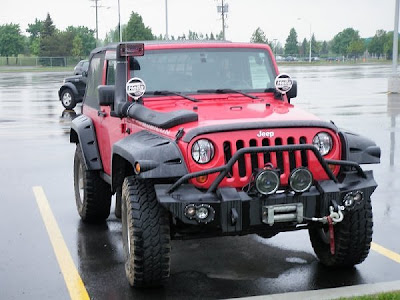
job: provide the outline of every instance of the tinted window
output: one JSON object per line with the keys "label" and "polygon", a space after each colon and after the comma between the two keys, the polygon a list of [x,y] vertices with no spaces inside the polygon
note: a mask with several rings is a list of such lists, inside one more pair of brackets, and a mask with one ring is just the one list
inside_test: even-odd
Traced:
{"label": "tinted window", "polygon": [[97,87],[102,84],[102,75],[104,60],[104,54],[96,54],[91,60],[88,71],[87,88],[86,87],[85,99],[84,103],[89,106],[96,108],[99,108],[98,96],[98,92]]}
{"label": "tinted window", "polygon": [[165,90],[185,92],[195,92],[202,89],[215,89],[228,88],[249,91],[261,91],[274,87],[274,81],[276,74],[270,59],[269,53],[262,49],[225,48],[209,49],[190,49],[146,51],[145,55],[141,57],[136,57],[137,65],[131,73],[131,77],[141,77],[145,82],[147,87],[147,91]]}

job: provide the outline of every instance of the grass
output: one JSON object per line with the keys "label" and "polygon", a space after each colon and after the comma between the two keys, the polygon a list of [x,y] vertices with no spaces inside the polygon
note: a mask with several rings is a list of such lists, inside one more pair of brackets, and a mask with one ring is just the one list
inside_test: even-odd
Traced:
{"label": "grass", "polygon": [[391,292],[383,293],[372,295],[361,296],[346,298],[338,298],[341,300],[400,300],[400,291],[394,291],[396,292]]}

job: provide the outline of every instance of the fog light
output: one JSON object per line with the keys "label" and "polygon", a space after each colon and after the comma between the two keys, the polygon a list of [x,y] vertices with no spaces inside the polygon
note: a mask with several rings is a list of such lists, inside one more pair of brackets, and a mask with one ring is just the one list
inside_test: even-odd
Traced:
{"label": "fog light", "polygon": [[204,206],[200,206],[200,207],[196,209],[196,216],[199,220],[203,220],[207,218],[209,214],[209,212],[208,208]]}
{"label": "fog light", "polygon": [[307,169],[302,167],[303,168],[297,168],[292,171],[290,175],[289,182],[290,187],[296,192],[300,193],[303,192],[307,191],[311,186],[313,181],[312,173]]}
{"label": "fog light", "polygon": [[189,219],[190,217],[190,219],[194,217],[196,213],[196,209],[194,205],[192,204],[185,207],[185,214]]}
{"label": "fog light", "polygon": [[275,171],[267,169],[260,172],[256,175],[256,189],[262,194],[266,195],[274,193],[278,188],[280,183],[280,179],[279,176]]}

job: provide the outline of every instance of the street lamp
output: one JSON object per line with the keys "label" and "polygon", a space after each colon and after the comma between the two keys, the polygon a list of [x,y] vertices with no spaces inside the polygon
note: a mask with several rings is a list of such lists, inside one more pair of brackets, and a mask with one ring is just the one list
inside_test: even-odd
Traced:
{"label": "street lamp", "polygon": [[310,39],[309,54],[309,62],[311,63],[312,46],[312,31],[311,22],[308,22],[307,20],[300,18],[296,19],[298,20],[302,20],[309,24],[310,32]]}
{"label": "street lamp", "polygon": [[165,0],[165,14],[166,26],[166,30],[165,39],[168,40],[169,40],[168,29],[168,0]]}

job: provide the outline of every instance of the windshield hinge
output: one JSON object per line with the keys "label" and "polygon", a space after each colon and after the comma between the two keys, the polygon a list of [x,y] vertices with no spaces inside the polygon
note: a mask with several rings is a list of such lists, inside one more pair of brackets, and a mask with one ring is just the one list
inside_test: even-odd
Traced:
{"label": "windshield hinge", "polygon": [[175,138],[175,142],[176,142],[180,141],[178,140],[181,139],[184,134],[184,129],[185,128],[181,127],[176,134]]}

